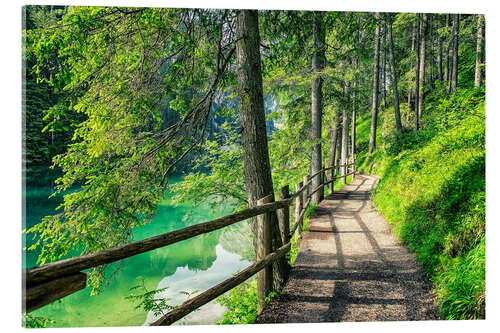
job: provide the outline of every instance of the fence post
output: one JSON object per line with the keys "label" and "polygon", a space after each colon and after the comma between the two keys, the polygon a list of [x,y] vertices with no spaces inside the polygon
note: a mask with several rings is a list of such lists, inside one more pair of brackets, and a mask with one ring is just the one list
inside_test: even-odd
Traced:
{"label": "fence post", "polygon": [[[326,175],[326,170],[323,170],[323,183],[324,184],[328,181],[328,177]],[[323,185],[323,198],[325,195],[325,186]]]}
{"label": "fence post", "polygon": [[304,176],[304,181],[303,179],[304,185],[306,187],[303,193],[303,205],[305,206],[306,201],[307,202],[310,192],[310,184],[306,186],[306,184],[307,184],[310,179],[309,175],[305,175],[307,176]]}
{"label": "fence post", "polygon": [[[278,225],[279,229],[274,243],[273,250],[274,251],[289,242],[290,224],[290,205],[285,208],[277,210]],[[288,278],[290,270],[290,267],[285,256],[273,263],[274,285],[274,290],[279,292],[283,288]],[[289,198],[289,186],[287,185],[278,190],[278,200],[284,200]]]}
{"label": "fence post", "polygon": [[[309,199],[311,191],[312,183],[311,181],[308,185],[306,185],[310,180],[311,179],[309,175],[305,175],[307,176],[304,176],[304,186],[306,186],[306,187],[303,193],[303,205],[302,209],[307,209],[306,205]],[[300,232],[299,236],[300,235],[302,235],[303,227],[303,223],[304,219],[303,218],[299,226]]]}
{"label": "fence post", "polygon": [[[257,216],[257,260],[261,260],[269,254],[271,253],[272,243],[272,230],[271,226],[272,218],[270,213],[266,213]],[[265,303],[265,298],[272,290],[273,282],[272,265],[268,265],[257,273],[258,291],[258,314],[263,310]],[[257,200],[257,205],[260,205],[274,201],[274,193]]]}
{"label": "fence post", "polygon": [[347,180],[347,176],[346,176],[348,172],[347,166],[348,164],[348,159],[345,159],[343,162],[343,171],[342,176],[343,174],[342,180],[343,178],[343,184],[345,185],[347,183],[346,178]]}
{"label": "fence post", "polygon": [[319,191],[319,202],[321,202],[324,198],[324,185],[323,185],[325,180],[324,173],[324,167],[323,165],[321,169],[323,170],[319,175],[320,180],[319,183],[321,187],[321,189]]}
{"label": "fence post", "polygon": [[[302,211],[303,203],[304,191],[303,193],[297,196],[295,200],[296,200],[295,207],[295,223],[297,223],[301,212]],[[300,237],[301,229],[302,231],[301,225],[299,225],[296,230],[294,236],[295,241],[297,241]],[[295,185],[295,192],[299,191],[302,187],[304,183],[301,181]]]}
{"label": "fence post", "polygon": [[[289,239],[290,227],[290,221],[289,217],[290,215],[289,210],[289,206],[286,208],[280,209],[277,211],[278,215],[279,231],[280,231],[281,241],[283,245],[288,243]],[[278,198],[280,201],[286,199],[290,197],[289,192],[289,186],[287,185],[278,190]]]}
{"label": "fence post", "polygon": [[330,179],[328,179],[332,182],[329,185],[330,189],[330,193],[331,195],[334,191],[334,183],[333,179],[335,178],[335,163],[334,165],[333,163],[332,168],[330,171]]}
{"label": "fence post", "polygon": [[352,177],[352,181],[354,180],[356,172],[355,159],[355,155],[353,151],[353,157],[352,164],[353,162],[352,169],[352,173],[353,171]]}

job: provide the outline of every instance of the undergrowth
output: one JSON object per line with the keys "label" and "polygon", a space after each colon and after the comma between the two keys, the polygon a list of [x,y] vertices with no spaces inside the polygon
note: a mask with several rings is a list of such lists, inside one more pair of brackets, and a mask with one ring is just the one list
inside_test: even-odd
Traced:
{"label": "undergrowth", "polygon": [[426,98],[421,129],[415,133],[411,129],[398,136],[394,131],[394,116],[391,110],[382,111],[379,127],[378,146],[374,154],[367,154],[368,148],[370,118],[360,119],[357,124],[359,138],[357,166],[360,171],[379,175],[381,179],[373,198],[377,208],[393,227],[394,233],[413,251],[433,282],[442,317],[446,319],[476,319],[485,317],[485,121],[484,88],[459,90],[448,98],[442,98],[443,92],[439,91],[432,93]]}

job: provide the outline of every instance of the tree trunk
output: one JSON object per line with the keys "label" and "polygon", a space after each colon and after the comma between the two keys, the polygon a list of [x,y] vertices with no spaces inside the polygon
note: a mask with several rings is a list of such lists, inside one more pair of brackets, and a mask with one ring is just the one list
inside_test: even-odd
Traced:
{"label": "tree trunk", "polygon": [[369,153],[372,154],[376,147],[376,131],[377,127],[378,107],[379,68],[380,38],[380,13],[376,12],[376,17],[377,23],[375,33],[375,42],[374,65],[373,83],[372,96],[372,114],[370,135],[369,148]]}
{"label": "tree trunk", "polygon": [[[416,41],[417,29],[417,25],[414,21],[413,25],[412,42],[412,52],[415,52]],[[408,84],[408,94],[407,101],[408,107],[411,111],[411,103],[412,91],[410,81]]]}
{"label": "tree trunk", "polygon": [[342,107],[342,124],[341,159],[341,164],[344,165],[341,169],[341,173],[343,182],[343,184],[346,184],[346,173],[347,167],[345,166],[348,162],[348,133],[349,127],[347,111],[349,98],[349,83],[344,83],[344,99],[345,103]]}
{"label": "tree trunk", "polygon": [[339,165],[341,165],[341,147],[342,125],[342,120],[340,116],[339,115],[338,132],[337,130],[336,151],[337,149],[336,158],[336,173],[340,175],[340,169]]}
{"label": "tree trunk", "polygon": [[450,41],[449,31],[450,19],[450,14],[446,14],[446,26],[447,36],[446,34],[447,40],[444,61],[445,59],[444,68],[444,80],[448,83],[450,79],[449,68],[449,61]]}
{"label": "tree trunk", "polygon": [[382,36],[381,44],[382,54],[381,79],[381,92],[384,109],[387,108],[386,99],[386,27],[384,26],[382,30],[383,31]]}
{"label": "tree trunk", "polygon": [[399,105],[398,84],[398,76],[395,61],[394,52],[394,48],[392,34],[392,17],[389,16],[389,19],[387,23],[388,38],[389,48],[389,54],[391,70],[393,90],[394,102],[394,106],[396,129],[398,134],[401,134],[402,130],[401,118],[400,113]]}
{"label": "tree trunk", "polygon": [[[335,172],[334,165],[335,167],[336,159],[337,143],[338,135],[340,124],[339,125],[340,118],[337,114],[335,117],[333,126],[331,130],[331,138],[330,136],[331,141],[329,157],[329,167],[333,167],[330,171],[330,179],[328,180],[332,180],[334,176]],[[332,184],[331,182],[330,187],[331,192],[333,192],[333,182]]]}
{"label": "tree trunk", "polygon": [[482,79],[482,71],[481,67],[482,61],[482,46],[484,38],[484,16],[480,14],[478,16],[478,26],[477,39],[476,56],[475,79],[474,87],[480,87]]}
{"label": "tree trunk", "polygon": [[[269,195],[273,195],[273,188],[269,158],[262,86],[260,51],[260,39],[258,27],[258,12],[254,10],[239,10],[237,14],[236,24],[238,33],[242,38],[238,40],[236,47],[237,55],[238,103],[240,120],[242,131],[242,139],[245,185],[250,207],[255,206],[258,200]],[[272,289],[272,266],[270,265],[263,269],[264,278],[259,280],[259,299],[265,297]],[[258,254],[263,251],[258,251],[263,242],[258,242],[270,235],[259,235],[257,223],[254,219],[252,223],[252,229],[254,236],[254,245]]]}
{"label": "tree trunk", "polygon": [[426,43],[427,21],[427,14],[422,14],[421,30],[420,37],[420,59],[419,82],[420,82],[419,89],[418,114],[419,123],[422,115],[423,102],[424,98],[425,74],[425,67]]}
{"label": "tree trunk", "polygon": [[419,114],[418,109],[419,111],[420,87],[419,89],[420,82],[419,78],[420,60],[420,24],[421,26],[420,18],[420,14],[417,14],[417,29],[415,47],[416,62],[415,71],[415,99],[414,106],[415,114],[414,121],[415,123],[414,130],[417,131],[419,130]]}
{"label": "tree trunk", "polygon": [[428,50],[429,56],[429,86],[431,91],[434,90],[434,79],[435,81],[434,72],[434,39],[433,20],[433,15],[429,13],[428,22],[428,26],[427,30],[429,31],[429,43],[428,47],[429,51]]}
{"label": "tree trunk", "polygon": [[[438,33],[437,32],[438,51],[437,60],[438,80],[441,81],[443,80],[443,72],[442,68],[443,64],[442,57],[442,39],[440,34]],[[436,25],[439,26],[442,24],[441,15],[440,17],[438,13],[439,22],[440,23]]]}
{"label": "tree trunk", "polygon": [[451,91],[456,91],[457,87],[458,79],[458,45],[459,23],[459,14],[453,14],[453,65],[452,69],[451,86]]}
{"label": "tree trunk", "polygon": [[[358,84],[356,79],[354,82],[354,89],[352,101],[352,113],[351,144],[351,152],[352,160],[353,164],[355,162],[356,154],[356,115],[357,101],[356,97]],[[355,69],[357,69],[357,58],[355,64]],[[355,165],[353,165],[353,170],[355,170]],[[351,177],[354,177],[354,173],[353,176]]]}
{"label": "tree trunk", "polygon": [[[314,50],[312,58],[312,70],[313,74],[322,71],[324,67],[325,57],[325,32],[323,20],[324,12],[313,12],[313,38]],[[312,140],[317,141],[321,139],[322,117],[323,106],[322,103],[322,77],[317,77],[313,79],[311,91],[311,103],[312,125]],[[311,160],[311,173],[315,174],[322,168],[321,143],[317,143],[313,146]],[[321,190],[314,193],[310,202],[317,205],[321,200]],[[321,175],[319,174],[312,179],[312,188],[315,189],[320,186],[321,180]]]}

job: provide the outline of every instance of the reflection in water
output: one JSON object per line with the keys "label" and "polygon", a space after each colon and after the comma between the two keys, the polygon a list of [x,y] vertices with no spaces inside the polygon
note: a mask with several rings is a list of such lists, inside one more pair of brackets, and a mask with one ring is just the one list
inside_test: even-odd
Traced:
{"label": "reflection in water", "polygon": [[[236,272],[242,270],[248,266],[250,262],[240,260],[241,256],[226,251],[221,245],[216,245],[216,260],[209,269],[197,272],[184,267],[179,267],[175,273],[162,279],[159,283],[156,289],[168,288],[163,292],[158,294],[158,297],[169,299],[168,304],[173,305],[178,305],[187,300],[187,296],[181,292],[193,293],[194,296],[232,276]],[[175,323],[175,325],[196,324],[210,324],[222,318],[225,308],[214,301],[212,301]],[[150,311],[147,316],[145,324],[150,324],[159,318]]]}
{"label": "reflection in water", "polygon": [[[137,277],[142,276],[147,290],[167,287],[167,297],[171,299],[170,305],[183,302],[187,297],[179,291],[205,290],[222,281],[251,263],[241,259],[251,248],[250,229],[247,222],[239,222],[233,226],[202,235],[162,248],[125,259],[120,262],[109,265],[106,271],[108,278],[108,284],[99,295],[91,296],[89,287],[33,312],[34,315],[49,317],[55,320],[55,327],[126,326],[135,326],[150,322],[150,315],[135,309],[135,304],[124,298],[132,293],[129,289],[138,284]],[[134,239],[138,240],[175,230],[225,215],[230,212],[231,207],[222,207],[215,216],[207,206],[194,209],[188,205],[172,207],[168,196],[158,207],[154,218],[148,225],[133,230]],[[51,191],[51,187],[30,185],[23,194],[26,200],[26,227],[39,223],[43,216],[53,214],[59,200],[43,200]],[[221,318],[224,308],[218,304],[211,303],[181,320],[179,324],[213,323]],[[28,253],[24,266],[33,267],[38,253]],[[186,222],[183,217],[188,212],[192,213]],[[31,237],[26,238],[27,247],[32,243]],[[113,274],[118,266],[119,270]]]}

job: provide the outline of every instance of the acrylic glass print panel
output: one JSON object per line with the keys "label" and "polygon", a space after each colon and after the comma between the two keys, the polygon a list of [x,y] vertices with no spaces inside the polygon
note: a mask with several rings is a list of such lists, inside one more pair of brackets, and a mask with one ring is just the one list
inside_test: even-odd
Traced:
{"label": "acrylic glass print panel", "polygon": [[31,5],[23,7],[23,327],[73,327],[399,321],[485,319],[485,19],[483,14],[363,12]]}

